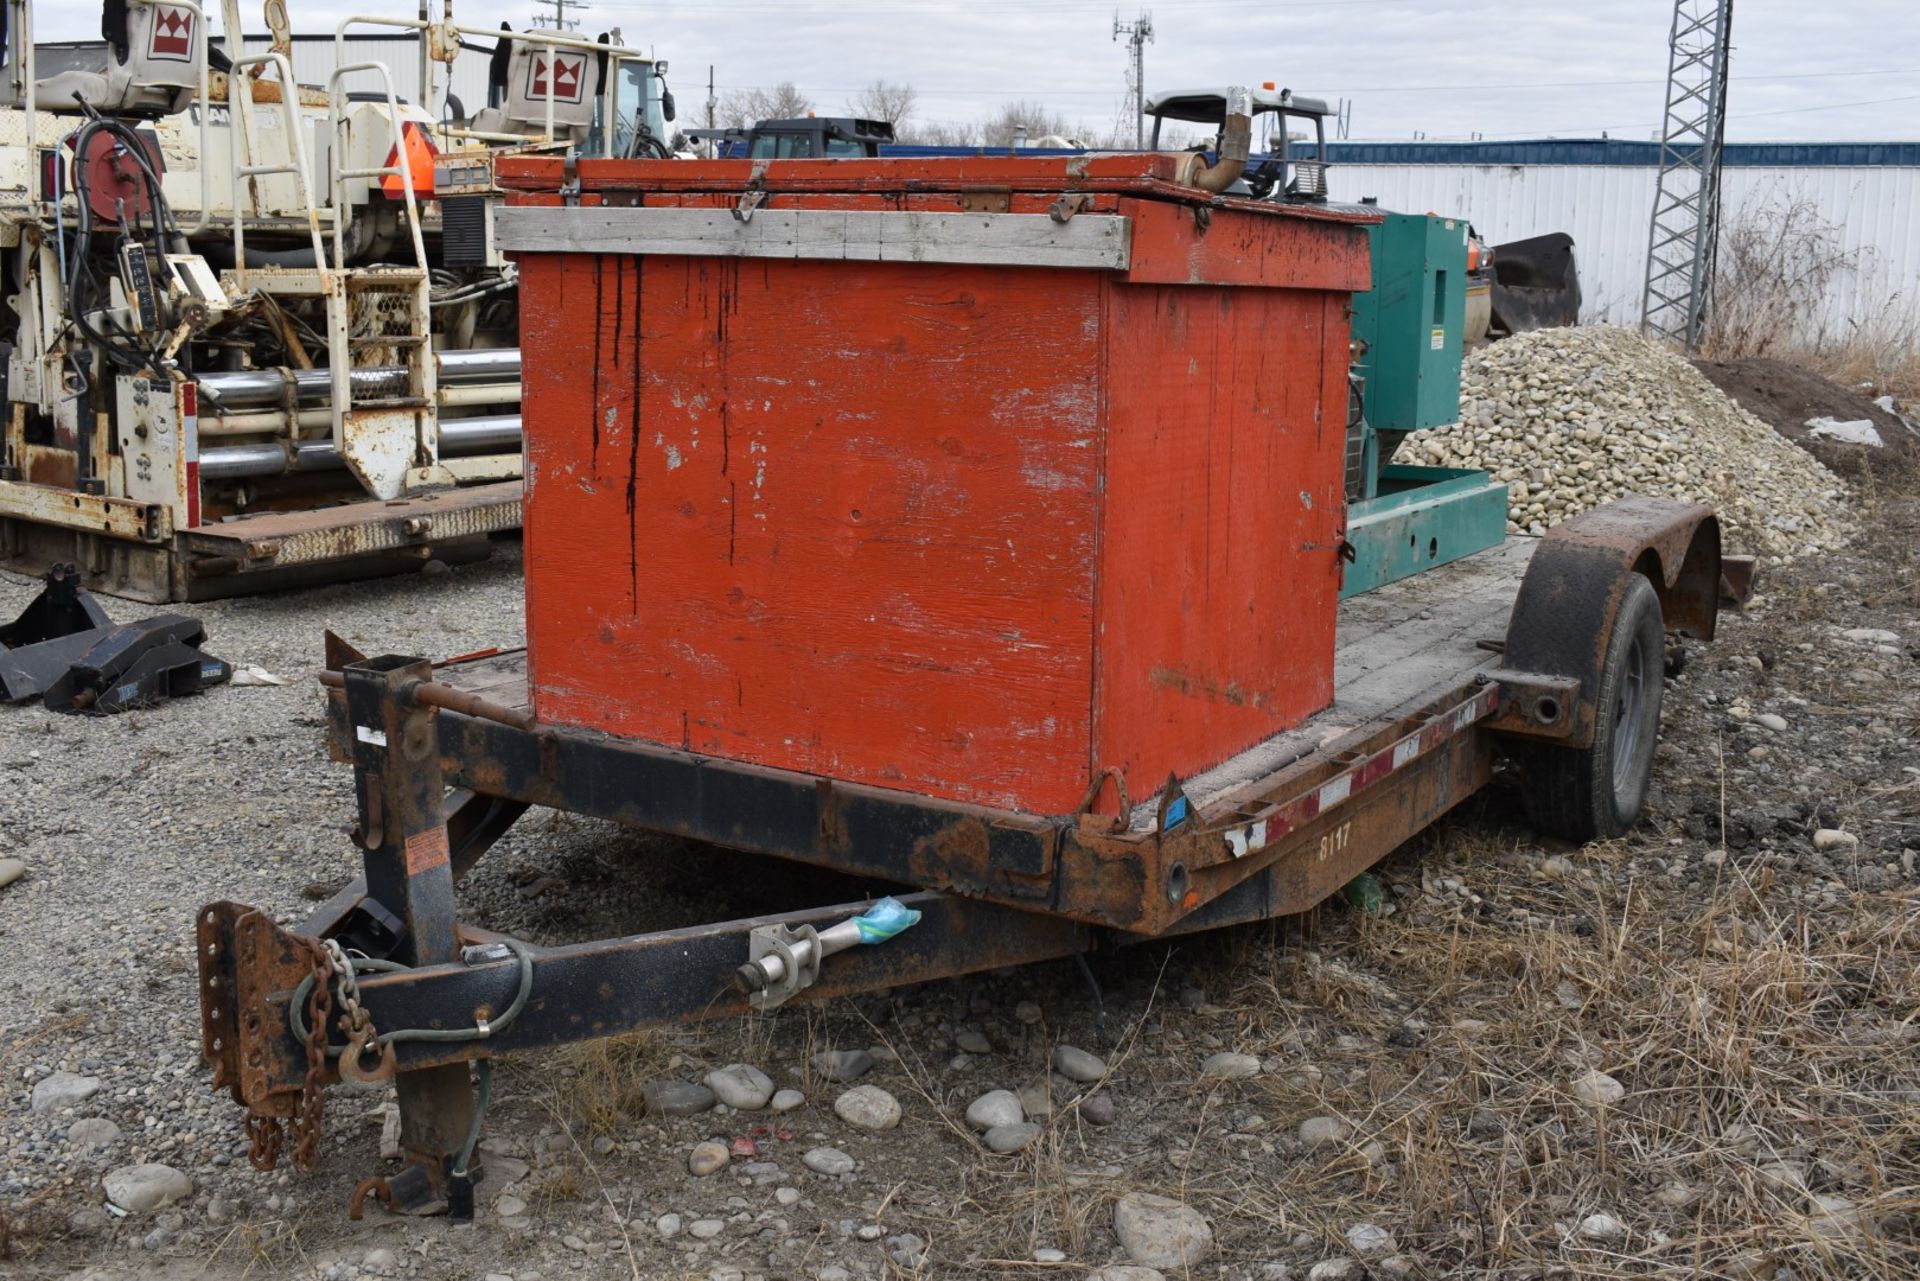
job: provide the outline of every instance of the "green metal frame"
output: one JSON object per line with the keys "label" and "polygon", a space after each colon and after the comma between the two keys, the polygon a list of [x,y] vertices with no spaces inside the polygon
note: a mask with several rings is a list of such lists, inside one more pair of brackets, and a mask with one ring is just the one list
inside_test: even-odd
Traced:
{"label": "green metal frame", "polygon": [[1341,600],[1501,544],[1507,535],[1508,486],[1477,470],[1389,465],[1380,470],[1378,495],[1350,506],[1346,539],[1354,554],[1342,577]]}

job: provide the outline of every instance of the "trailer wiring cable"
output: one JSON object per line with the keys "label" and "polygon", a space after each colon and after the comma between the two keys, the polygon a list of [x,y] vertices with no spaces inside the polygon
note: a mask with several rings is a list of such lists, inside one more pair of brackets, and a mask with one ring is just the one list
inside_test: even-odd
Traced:
{"label": "trailer wiring cable", "polygon": [[[514,998],[500,1015],[465,1028],[407,1028],[378,1033],[362,1044],[383,1046],[413,1042],[458,1043],[486,1039],[509,1026],[528,1004],[533,984],[534,962],[531,950],[520,940],[503,938],[499,940],[518,960],[518,982]],[[298,1040],[306,1041],[310,1032],[303,1012],[316,986],[315,976],[309,973],[294,990],[288,1009],[289,1029]],[[348,961],[348,971],[354,974],[406,972],[414,968],[398,962],[341,951],[332,940],[326,940],[330,952],[336,952]],[[341,996],[341,1004],[365,1019],[364,1010],[358,1010],[358,982],[346,989],[336,973],[336,986],[351,994],[352,1006]],[[328,1058],[338,1058],[349,1047],[328,1042],[325,1052]],[[365,1024],[368,1031],[373,1032],[370,1022]]]}
{"label": "trailer wiring cable", "polygon": [[477,1148],[484,1118],[490,1102],[492,1083],[492,1060],[483,1058],[476,1062],[477,1087],[473,1117],[464,1141],[449,1171],[452,1178],[463,1179],[468,1177],[472,1155]]}

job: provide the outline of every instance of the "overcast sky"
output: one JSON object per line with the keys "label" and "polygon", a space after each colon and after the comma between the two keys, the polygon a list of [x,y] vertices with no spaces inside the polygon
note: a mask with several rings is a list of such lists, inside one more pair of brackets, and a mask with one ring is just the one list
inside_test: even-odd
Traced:
{"label": "overcast sky", "polygon": [[[1662,109],[1672,0],[1159,0],[1119,11],[1124,21],[1150,10],[1155,39],[1146,49],[1147,90],[1269,80],[1304,93],[1351,100],[1353,137],[1414,137],[1656,136]],[[1123,112],[1126,50],[1112,38],[1115,9],[1110,0],[708,0],[696,4],[595,0],[580,21],[588,34],[619,26],[626,41],[668,59],[684,125],[699,113],[710,63],[720,91],[792,80],[824,113],[844,111],[848,96],[878,77],[915,87],[921,118],[971,121],[1018,97],[1044,102],[1072,121],[1105,131]],[[1920,139],[1920,0],[1738,0],[1727,133],[1730,139]],[[288,1],[295,31],[329,31],[350,12],[413,13],[412,0]],[[58,6],[37,4],[41,39],[97,35],[89,0]],[[535,1],[459,0],[455,14],[463,23],[532,25]],[[243,0],[241,11],[251,23],[261,10],[258,0]]]}

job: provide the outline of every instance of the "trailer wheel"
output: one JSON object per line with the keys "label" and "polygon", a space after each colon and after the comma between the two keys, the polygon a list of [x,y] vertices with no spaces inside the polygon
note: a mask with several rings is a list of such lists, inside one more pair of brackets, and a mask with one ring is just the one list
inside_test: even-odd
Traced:
{"label": "trailer wheel", "polygon": [[1584,749],[1542,745],[1534,747],[1525,761],[1524,804],[1530,823],[1543,834],[1579,842],[1621,836],[1637,822],[1644,807],[1659,728],[1664,674],[1664,623],[1659,599],[1650,581],[1639,573],[1631,573],[1615,618],[1596,699],[1597,713],[1593,743]]}

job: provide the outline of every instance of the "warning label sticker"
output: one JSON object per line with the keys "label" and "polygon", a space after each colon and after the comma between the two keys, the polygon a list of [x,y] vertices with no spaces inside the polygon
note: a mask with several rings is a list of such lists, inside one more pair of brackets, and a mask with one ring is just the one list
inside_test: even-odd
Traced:
{"label": "warning label sticker", "polygon": [[450,855],[447,828],[443,824],[408,837],[405,843],[405,859],[407,874],[411,877],[448,863]]}

